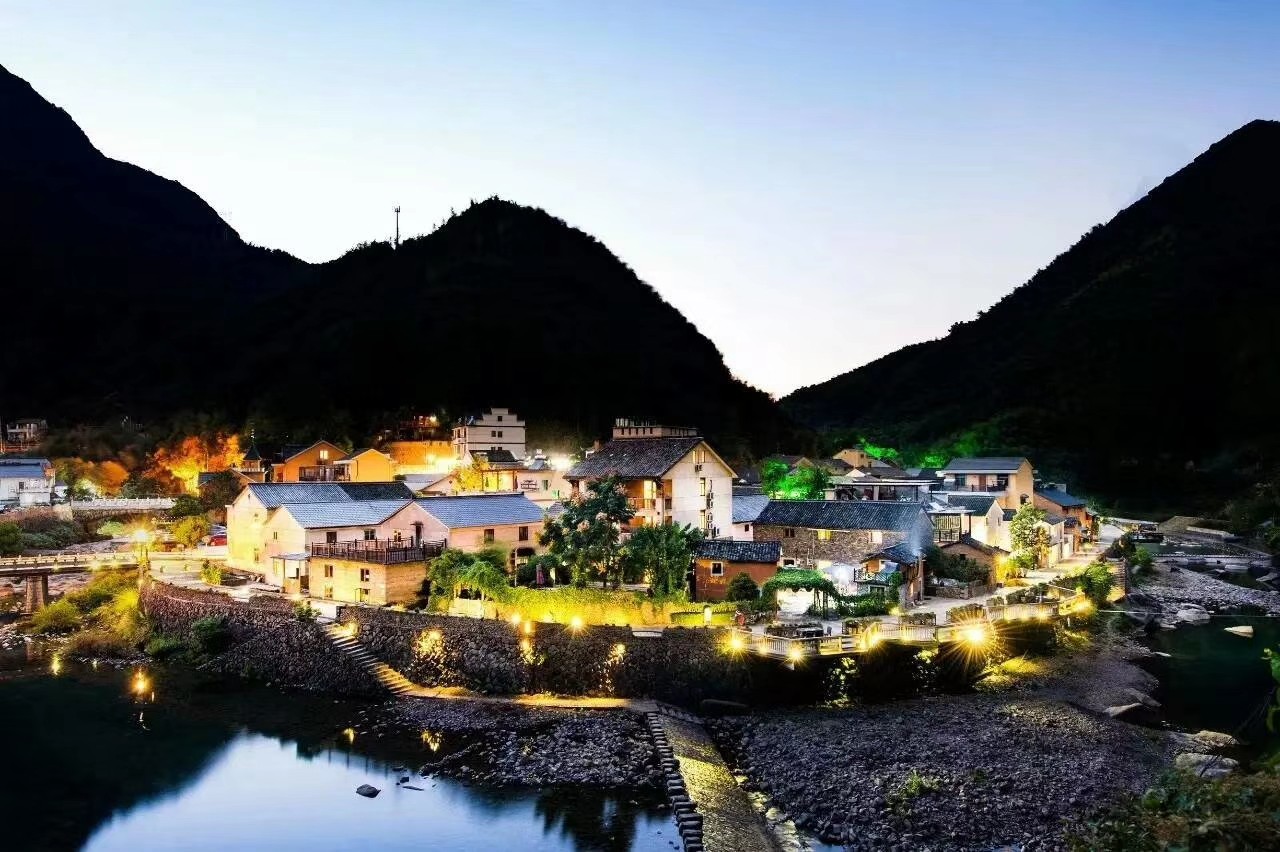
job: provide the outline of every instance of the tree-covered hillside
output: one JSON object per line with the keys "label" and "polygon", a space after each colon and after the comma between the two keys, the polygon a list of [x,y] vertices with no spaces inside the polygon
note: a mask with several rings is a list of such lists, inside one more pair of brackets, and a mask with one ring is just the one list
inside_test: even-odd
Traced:
{"label": "tree-covered hillside", "polygon": [[845,435],[862,435],[921,454],[945,455],[954,446],[969,451],[1030,454],[1044,473],[1076,477],[1076,484],[1123,506],[1171,507],[1218,504],[1221,496],[1269,471],[1280,459],[1280,441],[1272,412],[1280,381],[1280,122],[1254,121],[1229,135],[1106,224],[1096,227],[1034,277],[972,321],[956,325],[945,338],[913,345],[819,385],[800,389],[782,401],[791,414],[815,427]]}

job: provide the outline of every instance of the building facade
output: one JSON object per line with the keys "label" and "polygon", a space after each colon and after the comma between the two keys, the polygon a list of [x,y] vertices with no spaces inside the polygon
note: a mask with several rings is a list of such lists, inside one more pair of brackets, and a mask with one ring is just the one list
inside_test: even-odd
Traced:
{"label": "building facade", "polygon": [[943,490],[987,493],[997,497],[1003,508],[1016,510],[1019,506],[1032,500],[1034,492],[1034,470],[1028,459],[1017,457],[953,458],[938,474],[943,477]]}
{"label": "building facade", "polygon": [[781,543],[768,541],[762,542],[715,539],[698,542],[694,557],[694,601],[721,601],[725,599],[728,586],[738,574],[747,574],[758,587],[777,573],[781,551]]}
{"label": "building facade", "polygon": [[482,414],[467,417],[458,421],[453,428],[452,443],[454,458],[461,463],[470,463],[473,451],[506,450],[517,460],[526,456],[526,424],[515,413],[506,408],[494,408]]}
{"label": "building facade", "polygon": [[55,485],[55,476],[53,467],[47,459],[40,458],[0,459],[0,506],[19,507],[47,506],[52,504]]}

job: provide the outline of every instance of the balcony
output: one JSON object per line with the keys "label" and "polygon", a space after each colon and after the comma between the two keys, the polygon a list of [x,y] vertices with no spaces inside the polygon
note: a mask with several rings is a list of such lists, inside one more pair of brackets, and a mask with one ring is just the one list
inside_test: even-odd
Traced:
{"label": "balcony", "polygon": [[342,560],[387,565],[424,561],[439,556],[445,548],[445,541],[429,541],[415,544],[401,540],[357,540],[353,541],[308,545],[308,553],[312,558]]}
{"label": "balcony", "polygon": [[629,497],[628,502],[629,507],[636,511],[656,511],[658,507],[658,501],[654,498],[649,498]]}
{"label": "balcony", "polygon": [[301,466],[298,470],[298,482],[349,482],[350,473],[348,467],[344,465],[327,465]]}

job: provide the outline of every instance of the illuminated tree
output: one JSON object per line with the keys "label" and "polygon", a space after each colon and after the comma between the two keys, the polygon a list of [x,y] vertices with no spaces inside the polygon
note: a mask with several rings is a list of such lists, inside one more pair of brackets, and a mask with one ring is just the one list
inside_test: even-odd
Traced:
{"label": "illuminated tree", "polygon": [[181,518],[173,525],[172,530],[175,540],[187,547],[195,547],[210,531],[210,523],[202,516],[196,515]]}
{"label": "illuminated tree", "polygon": [[1010,537],[1014,552],[1010,561],[1025,574],[1027,570],[1042,568],[1047,558],[1050,545],[1050,535],[1042,524],[1047,516],[1045,511],[1028,502],[1020,506],[1010,524]]}
{"label": "illuminated tree", "polygon": [[647,574],[653,593],[666,595],[677,593],[685,589],[685,578],[692,561],[694,549],[703,536],[701,532],[688,525],[682,527],[672,524],[643,526],[633,532],[624,549],[624,571],[632,581],[639,580]]}
{"label": "illuminated tree", "polygon": [[620,585],[623,553],[620,540],[621,525],[628,523],[634,515],[617,479],[612,477],[588,483],[587,493],[567,502],[564,512],[557,518],[546,523],[539,540],[560,563],[568,566],[574,584],[582,588],[592,579],[600,579],[603,586]]}
{"label": "illuminated tree", "polygon": [[456,483],[456,490],[461,493],[478,492],[483,491],[483,470],[473,462],[471,464],[458,466],[454,472]]}

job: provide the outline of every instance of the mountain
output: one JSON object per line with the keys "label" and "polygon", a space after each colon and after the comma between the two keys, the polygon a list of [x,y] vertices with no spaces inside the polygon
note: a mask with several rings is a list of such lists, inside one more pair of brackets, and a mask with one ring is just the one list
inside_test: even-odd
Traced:
{"label": "mountain", "polygon": [[461,411],[506,404],[550,434],[586,439],[602,433],[615,416],[645,417],[699,426],[733,457],[759,456],[797,441],[798,431],[769,397],[732,377],[715,345],[596,239],[539,210],[496,199],[475,203],[429,235],[400,244],[367,243],[328,263],[312,265],[247,243],[200,198],[177,183],[101,155],[66,113],[45,101],[28,84],[0,68],[0,117],[15,133],[0,134],[0,264],[5,270],[6,339],[11,367],[0,371],[0,415],[44,416],[54,423],[111,417],[162,418],[181,410],[211,412],[235,424],[249,417],[263,430],[298,436],[315,430],[361,442],[398,412]]}
{"label": "mountain", "polygon": [[781,401],[789,412],[812,427],[907,448],[908,455],[941,457],[951,451],[1028,454],[1046,474],[1076,478],[1075,486],[1103,496],[1119,507],[1183,507],[1208,504],[1280,462],[1280,439],[1271,410],[1280,388],[1280,122],[1255,120],[1227,136],[1107,223],[1094,228],[1067,251],[975,320],[958,324],[943,338],[910,346],[823,383],[798,390]]}

